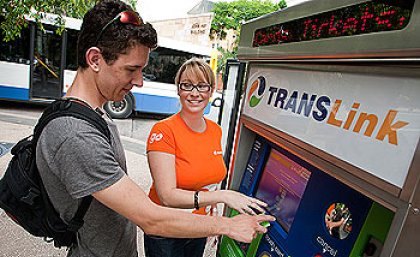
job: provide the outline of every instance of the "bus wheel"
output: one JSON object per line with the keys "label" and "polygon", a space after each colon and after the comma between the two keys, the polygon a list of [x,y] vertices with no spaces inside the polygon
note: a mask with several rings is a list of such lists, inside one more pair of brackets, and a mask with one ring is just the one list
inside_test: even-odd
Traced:
{"label": "bus wheel", "polygon": [[126,95],[122,101],[116,102],[112,101],[108,101],[104,106],[104,108],[111,117],[117,119],[123,119],[128,118],[131,114],[133,110],[133,101],[130,95]]}

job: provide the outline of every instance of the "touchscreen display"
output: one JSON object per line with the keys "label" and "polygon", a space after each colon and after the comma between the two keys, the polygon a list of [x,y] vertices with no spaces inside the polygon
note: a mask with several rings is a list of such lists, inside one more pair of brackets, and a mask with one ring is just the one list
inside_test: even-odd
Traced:
{"label": "touchscreen display", "polygon": [[275,216],[278,222],[286,232],[288,232],[292,224],[309,179],[311,174],[311,172],[278,151],[272,148],[255,194],[255,197],[264,201],[268,204],[267,210],[271,215]]}

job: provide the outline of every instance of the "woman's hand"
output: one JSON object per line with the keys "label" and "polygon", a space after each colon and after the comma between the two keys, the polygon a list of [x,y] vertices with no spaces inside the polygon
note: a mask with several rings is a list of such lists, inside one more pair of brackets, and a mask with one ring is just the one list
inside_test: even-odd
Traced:
{"label": "woman's hand", "polygon": [[268,207],[266,203],[255,198],[249,197],[241,193],[231,190],[221,190],[222,201],[230,207],[236,210],[240,213],[243,214],[248,213],[246,214],[256,215],[256,211],[260,213],[265,213],[264,207]]}

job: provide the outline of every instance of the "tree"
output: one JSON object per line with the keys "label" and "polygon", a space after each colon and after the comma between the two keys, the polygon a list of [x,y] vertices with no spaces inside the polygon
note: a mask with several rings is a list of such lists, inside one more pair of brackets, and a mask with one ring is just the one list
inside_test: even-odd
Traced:
{"label": "tree", "polygon": [[[214,4],[212,12],[214,13],[214,17],[212,21],[210,33],[210,37],[217,40],[221,40],[225,39],[228,30],[232,29],[236,36],[236,46],[239,41],[241,25],[247,21],[278,10],[286,7],[286,1],[282,0],[277,3],[274,3],[269,0],[238,0],[230,2],[218,2]],[[223,55],[222,59],[219,63],[218,71],[220,71],[221,67],[225,63],[225,59],[229,58],[236,57],[236,53],[237,47],[234,47],[233,51],[231,52],[225,49],[217,48]]]}
{"label": "tree", "polygon": [[215,3],[212,12],[214,13],[214,17],[212,21],[211,28],[210,36],[212,37],[216,36],[221,39],[224,39],[226,35],[226,30],[232,29],[235,31],[239,32],[241,25],[245,22],[263,15],[280,9],[286,7],[285,0],[281,0],[280,2],[276,4],[269,0],[238,0],[230,2],[219,2]]}
{"label": "tree", "polygon": [[[56,24],[60,25],[57,32],[60,33],[64,30],[64,25],[63,16],[66,16],[76,18],[82,18],[87,11],[98,1],[96,0],[20,0],[0,0],[0,15],[4,18],[0,25],[1,32],[5,41],[9,41],[19,37],[22,29],[23,28],[28,26],[28,21],[24,19],[26,15],[34,19],[39,25],[44,13],[51,13],[57,15]],[[137,0],[127,0],[126,2],[132,6],[136,6]]]}

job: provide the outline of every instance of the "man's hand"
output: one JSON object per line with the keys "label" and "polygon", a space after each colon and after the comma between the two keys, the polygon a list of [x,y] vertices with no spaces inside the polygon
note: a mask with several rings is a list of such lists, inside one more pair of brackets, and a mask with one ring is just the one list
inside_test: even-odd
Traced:
{"label": "man's hand", "polygon": [[262,222],[267,221],[273,221],[276,219],[272,216],[268,215],[256,215],[254,216],[246,214],[242,214],[234,217],[230,219],[229,231],[227,236],[235,240],[246,243],[250,243],[253,239],[257,237],[258,234],[265,233],[267,232],[267,228],[261,225]]}

